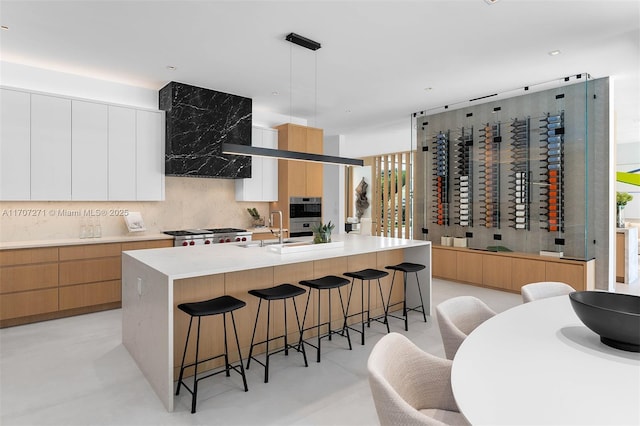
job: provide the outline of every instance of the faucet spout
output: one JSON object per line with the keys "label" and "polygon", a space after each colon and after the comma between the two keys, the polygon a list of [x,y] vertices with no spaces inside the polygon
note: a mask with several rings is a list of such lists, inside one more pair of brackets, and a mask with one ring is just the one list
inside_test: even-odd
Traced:
{"label": "faucet spout", "polygon": [[272,228],[273,226],[273,216],[274,214],[278,214],[279,218],[279,223],[278,228],[279,230],[278,234],[279,240],[279,244],[283,245],[283,229],[282,231],[283,223],[283,215],[282,211],[278,210],[279,211],[271,211],[270,214],[270,220]]}

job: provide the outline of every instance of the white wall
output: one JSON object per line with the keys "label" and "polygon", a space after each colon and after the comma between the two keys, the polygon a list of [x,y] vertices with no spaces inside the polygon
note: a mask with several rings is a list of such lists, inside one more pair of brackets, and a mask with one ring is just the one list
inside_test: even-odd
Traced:
{"label": "white wall", "polygon": [[340,155],[346,157],[358,158],[372,156],[387,153],[391,153],[412,150],[411,125],[410,115],[408,113],[405,121],[390,123],[387,125],[360,132],[348,133],[344,135],[345,139],[341,149]]}
{"label": "white wall", "polygon": [[[616,171],[623,172],[631,172],[629,171],[640,169],[640,142],[619,144],[616,147],[616,154],[617,162]],[[616,191],[629,193],[633,196],[633,200],[625,206],[624,213],[625,220],[631,220],[640,222],[640,187],[618,182],[616,182]]]}
{"label": "white wall", "polygon": [[71,74],[0,61],[0,85],[69,96],[150,109],[158,109],[158,90],[133,86]]}
{"label": "white wall", "polygon": [[[344,191],[345,185],[345,166],[325,164],[323,167],[323,222],[327,224],[330,220],[336,227],[334,233],[344,233],[344,226],[346,213],[345,206],[345,195]],[[323,143],[323,153],[327,155],[339,156],[342,143],[344,142],[344,136],[329,136],[324,138]]]}

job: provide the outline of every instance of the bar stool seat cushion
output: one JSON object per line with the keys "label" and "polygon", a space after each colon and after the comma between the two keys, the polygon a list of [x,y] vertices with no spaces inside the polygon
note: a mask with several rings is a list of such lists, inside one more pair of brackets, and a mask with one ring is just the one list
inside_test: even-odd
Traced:
{"label": "bar stool seat cushion", "polygon": [[221,314],[235,310],[246,306],[245,302],[230,296],[225,295],[220,297],[200,302],[196,302],[179,304],[177,308],[188,314],[196,317]]}
{"label": "bar stool seat cushion", "polygon": [[388,276],[388,272],[374,269],[365,269],[360,271],[354,272],[347,272],[342,275],[344,275],[353,278],[363,280],[373,280],[382,278]]}
{"label": "bar stool seat cushion", "polygon": [[329,275],[324,277],[316,279],[310,280],[306,280],[300,281],[300,284],[313,288],[320,290],[324,289],[328,289],[337,288],[345,285],[351,283],[347,279],[332,275]]}
{"label": "bar stool seat cushion", "polygon": [[416,272],[425,269],[425,265],[418,264],[406,262],[404,262],[397,265],[387,266],[385,267],[386,269],[402,271],[403,272]]}
{"label": "bar stool seat cushion", "polygon": [[304,294],[306,290],[297,286],[290,284],[285,283],[277,286],[268,288],[260,289],[256,289],[248,291],[248,293],[255,296],[265,300],[278,300],[285,299],[298,296]]}

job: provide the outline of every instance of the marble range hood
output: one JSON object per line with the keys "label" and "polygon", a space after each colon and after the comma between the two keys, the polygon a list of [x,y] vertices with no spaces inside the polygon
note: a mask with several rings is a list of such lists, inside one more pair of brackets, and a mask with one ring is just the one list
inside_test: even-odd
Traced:
{"label": "marble range hood", "polygon": [[165,175],[217,178],[251,178],[251,157],[246,157],[222,154],[222,143],[228,143],[251,146],[252,99],[176,82],[170,82],[159,91],[159,109],[166,111]]}

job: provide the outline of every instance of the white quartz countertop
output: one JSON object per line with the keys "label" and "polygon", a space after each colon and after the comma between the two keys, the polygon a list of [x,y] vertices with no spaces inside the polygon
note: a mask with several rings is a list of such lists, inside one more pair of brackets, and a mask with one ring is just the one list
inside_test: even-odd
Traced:
{"label": "white quartz countertop", "polygon": [[89,244],[114,243],[159,240],[170,240],[174,237],[164,234],[151,234],[139,233],[141,234],[129,235],[109,236],[97,238],[71,238],[59,239],[37,240],[0,242],[0,250],[33,248]]}
{"label": "white quartz countertop", "polygon": [[180,279],[275,266],[382,251],[431,245],[428,241],[341,234],[333,237],[333,241],[344,241],[344,246],[338,248],[313,250],[299,253],[280,254],[270,250],[266,247],[253,246],[245,248],[237,244],[218,244],[187,247],[179,247],[130,251],[123,252],[123,256],[128,256],[141,262],[172,279]]}

